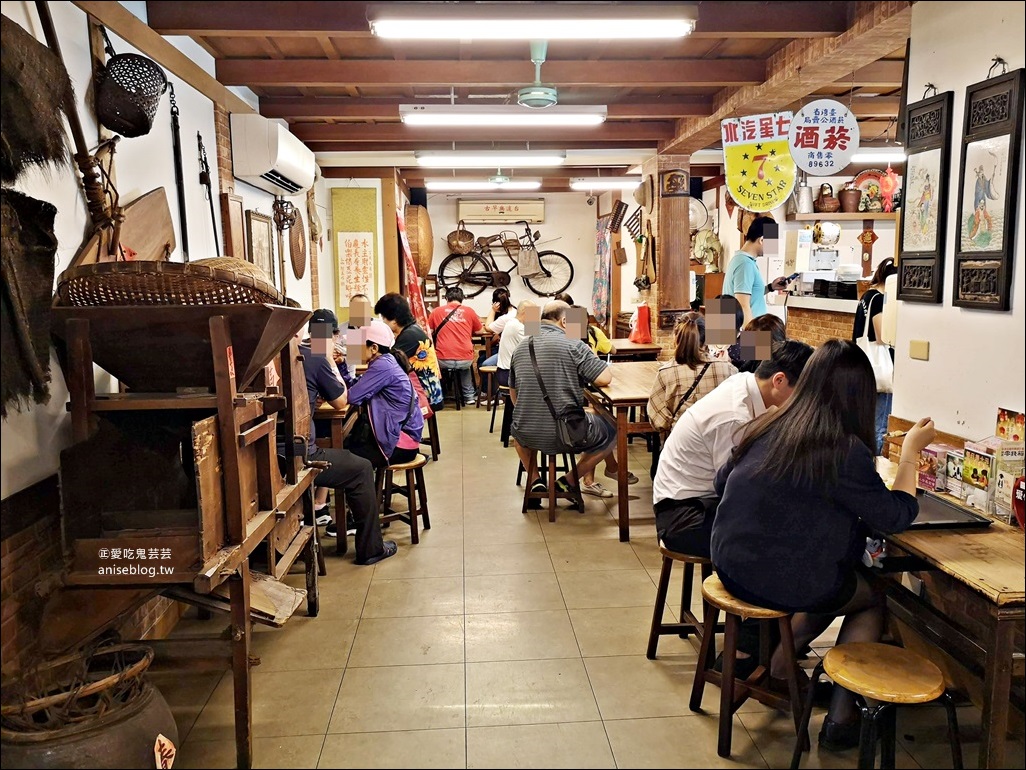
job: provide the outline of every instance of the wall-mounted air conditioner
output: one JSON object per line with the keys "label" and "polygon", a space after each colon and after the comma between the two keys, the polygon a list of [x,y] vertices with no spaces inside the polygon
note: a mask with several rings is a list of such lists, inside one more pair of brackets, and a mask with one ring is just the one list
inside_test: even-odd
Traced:
{"label": "wall-mounted air conditioner", "polygon": [[232,143],[233,170],[236,178],[276,195],[291,196],[303,193],[313,185],[316,167],[314,153],[308,148],[283,125],[257,114],[232,114],[230,118]]}

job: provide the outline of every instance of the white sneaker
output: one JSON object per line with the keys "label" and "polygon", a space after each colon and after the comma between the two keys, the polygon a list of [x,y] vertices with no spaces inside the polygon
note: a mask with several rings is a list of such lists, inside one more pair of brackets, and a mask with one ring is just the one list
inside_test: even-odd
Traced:
{"label": "white sneaker", "polygon": [[315,510],[315,521],[317,526],[323,526],[332,522],[332,518],[327,505],[323,507]]}
{"label": "white sneaker", "polygon": [[613,493],[598,482],[590,484],[581,483],[581,490],[582,493],[602,498],[609,498],[613,497]]}
{"label": "white sneaker", "polygon": [[[630,486],[639,482],[639,478],[632,472],[628,471],[627,476],[627,482]],[[618,473],[612,473],[604,472],[605,477],[617,481],[618,479]]]}

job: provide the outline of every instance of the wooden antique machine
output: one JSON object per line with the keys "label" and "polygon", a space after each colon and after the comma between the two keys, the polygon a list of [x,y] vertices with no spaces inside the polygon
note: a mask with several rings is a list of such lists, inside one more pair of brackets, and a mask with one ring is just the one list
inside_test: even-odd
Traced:
{"label": "wooden antique machine", "polygon": [[[62,452],[60,474],[63,543],[68,562],[64,605],[85,605],[111,588],[139,588],[137,606],[160,591],[175,599],[231,613],[230,638],[222,640],[213,657],[232,664],[235,686],[236,735],[239,767],[252,765],[250,645],[251,619],[282,626],[305,598],[310,616],[318,614],[318,547],[312,519],[312,483],[318,470],[304,465],[310,410],[296,335],[311,313],[284,305],[285,299],[266,283],[256,295],[215,297],[240,304],[162,304],[130,304],[146,292],[117,293],[116,286],[133,268],[175,280],[253,284],[249,278],[214,268],[151,262],[96,265],[68,270],[59,281],[51,325],[69,388],[73,445]],[[298,558],[306,563],[306,592],[279,582]],[[123,392],[95,393],[94,363],[119,381]],[[267,363],[280,360],[281,387],[262,387]],[[167,642],[157,642],[157,651],[169,649],[175,659],[190,657]],[[93,279],[104,272],[102,292],[75,278]],[[260,294],[279,299],[281,304],[259,303]]]}

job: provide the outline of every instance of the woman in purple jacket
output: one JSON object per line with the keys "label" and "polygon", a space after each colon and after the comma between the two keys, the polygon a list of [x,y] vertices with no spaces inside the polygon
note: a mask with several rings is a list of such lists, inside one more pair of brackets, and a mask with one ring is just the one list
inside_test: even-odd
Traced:
{"label": "woman in purple jacket", "polygon": [[364,457],[377,467],[411,461],[418,453],[423,427],[423,418],[419,403],[409,378],[393,357],[391,349],[395,342],[394,333],[382,322],[374,318],[368,326],[362,327],[366,346],[365,359],[368,364],[367,369],[347,392],[346,397],[349,404],[355,406],[367,405],[366,414],[371,433],[354,429],[351,435],[352,441],[347,439],[346,448],[354,453]]}

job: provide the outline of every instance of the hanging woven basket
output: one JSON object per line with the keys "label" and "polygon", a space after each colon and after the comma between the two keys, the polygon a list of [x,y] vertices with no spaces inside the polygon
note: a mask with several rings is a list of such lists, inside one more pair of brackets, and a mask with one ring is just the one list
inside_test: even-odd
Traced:
{"label": "hanging woven basket", "polygon": [[109,130],[129,138],[148,134],[151,129],[161,97],[168,88],[167,78],[162,68],[149,58],[135,54],[116,54],[104,29],[105,51],[111,57],[106,63],[99,66],[96,75],[96,112],[100,123]]}

